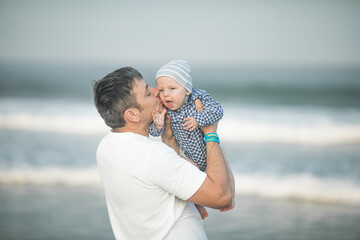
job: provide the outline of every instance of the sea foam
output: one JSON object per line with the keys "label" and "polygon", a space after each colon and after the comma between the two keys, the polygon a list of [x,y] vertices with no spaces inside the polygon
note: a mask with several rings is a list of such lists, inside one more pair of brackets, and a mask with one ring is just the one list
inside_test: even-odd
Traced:
{"label": "sea foam", "polygon": [[[225,104],[224,109],[225,114],[219,125],[219,133],[223,141],[240,142],[250,142],[254,143],[265,142],[287,143],[294,144],[313,144],[322,145],[352,143],[360,143],[360,111],[352,109],[350,110],[330,110],[321,108],[283,107],[246,106],[242,105],[234,107],[233,105]],[[54,132],[64,134],[89,135],[102,135],[109,131],[93,105],[89,103],[75,103],[60,101],[47,101],[19,99],[0,99],[0,128],[4,129],[33,131],[44,132]]]}
{"label": "sea foam", "polygon": [[242,174],[235,176],[236,186],[236,193],[244,195],[253,195],[261,197],[284,199],[293,199],[312,202],[333,203],[343,203],[360,204],[360,184],[345,180],[333,179],[324,179],[313,176],[309,174],[304,174],[285,176],[257,175]]}
{"label": "sea foam", "polygon": [[[340,203],[355,204],[360,204],[360,184],[344,180],[338,180],[320,178],[307,174],[285,176],[248,174],[240,174],[235,174],[236,190],[236,194],[240,196],[254,196],[279,199],[293,199],[312,202],[331,203],[336,204]],[[0,185],[9,186],[26,185],[49,186],[63,185],[71,187],[91,187],[101,189],[102,187],[99,175],[96,167],[92,167],[81,169],[58,167],[45,167],[43,168],[13,169],[0,171]]]}
{"label": "sea foam", "polygon": [[80,186],[99,187],[101,186],[100,179],[98,173],[97,168],[93,167],[81,169],[70,168],[60,167],[46,167],[42,168],[34,168],[18,169],[0,170],[0,184],[5,185],[47,185],[45,186],[52,185]]}

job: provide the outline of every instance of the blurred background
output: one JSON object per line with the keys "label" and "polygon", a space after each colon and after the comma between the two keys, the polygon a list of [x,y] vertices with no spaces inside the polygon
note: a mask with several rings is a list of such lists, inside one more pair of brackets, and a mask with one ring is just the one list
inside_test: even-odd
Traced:
{"label": "blurred background", "polygon": [[104,195],[97,171],[95,154],[98,143],[109,130],[97,114],[92,97],[92,82],[121,67],[132,66],[140,71],[149,85],[155,86],[154,76],[159,67],[171,60],[185,59],[191,67],[194,87],[205,89],[222,104],[225,114],[219,126],[221,143],[236,178],[236,207],[232,212],[222,213],[209,209],[209,216],[203,223],[210,239],[360,239],[360,229],[360,5],[360,1],[282,1],[278,0],[202,1],[52,1],[0,0],[0,239],[113,239],[107,212]]}

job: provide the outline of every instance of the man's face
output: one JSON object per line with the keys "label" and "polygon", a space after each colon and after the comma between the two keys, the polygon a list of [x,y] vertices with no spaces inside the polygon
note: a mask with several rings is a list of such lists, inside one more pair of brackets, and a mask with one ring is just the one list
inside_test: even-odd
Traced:
{"label": "man's face", "polygon": [[137,79],[133,88],[133,92],[135,93],[137,102],[141,106],[143,110],[141,112],[141,121],[148,121],[152,122],[152,112],[160,108],[161,108],[161,102],[158,96],[158,92],[157,88],[149,87],[146,82],[142,79]]}

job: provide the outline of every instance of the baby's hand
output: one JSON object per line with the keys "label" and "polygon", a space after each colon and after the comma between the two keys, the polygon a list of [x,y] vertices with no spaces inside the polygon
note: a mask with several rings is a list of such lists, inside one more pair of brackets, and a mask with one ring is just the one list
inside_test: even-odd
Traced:
{"label": "baby's hand", "polygon": [[158,109],[157,111],[153,111],[152,113],[153,121],[157,129],[160,130],[164,127],[164,122],[166,111],[165,107],[161,113],[159,113]]}
{"label": "baby's hand", "polygon": [[190,116],[191,117],[184,118],[185,124],[184,122],[183,127],[187,130],[192,131],[194,130],[199,126],[197,122],[194,117]]}

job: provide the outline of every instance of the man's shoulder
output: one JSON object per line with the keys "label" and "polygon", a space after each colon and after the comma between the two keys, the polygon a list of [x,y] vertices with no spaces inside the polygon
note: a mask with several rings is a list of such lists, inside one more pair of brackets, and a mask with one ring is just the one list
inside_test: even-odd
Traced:
{"label": "man's shoulder", "polygon": [[118,158],[126,156],[126,158],[149,159],[154,159],[158,158],[158,156],[171,154],[172,151],[176,152],[161,141],[157,139],[150,137],[145,136],[132,133],[110,133],[105,136],[101,141],[97,149],[97,155],[99,159],[108,158]]}
{"label": "man's shoulder", "polygon": [[167,145],[160,140],[155,139],[151,138],[149,138],[148,143],[149,141],[149,146],[150,144],[153,151],[154,149],[154,153],[157,154],[166,152],[170,151],[170,152],[174,151],[175,152],[172,148]]}
{"label": "man's shoulder", "polygon": [[174,150],[164,143],[158,138],[149,137],[137,134],[130,132],[124,133],[109,133],[101,140],[100,145],[104,145],[107,149],[109,147],[113,149],[121,149],[124,151],[136,149],[139,153],[146,154],[147,153],[151,155],[153,154],[157,155],[158,154],[163,154],[174,151]]}

